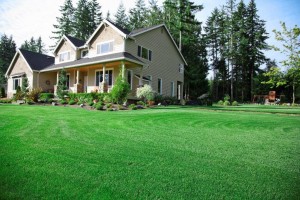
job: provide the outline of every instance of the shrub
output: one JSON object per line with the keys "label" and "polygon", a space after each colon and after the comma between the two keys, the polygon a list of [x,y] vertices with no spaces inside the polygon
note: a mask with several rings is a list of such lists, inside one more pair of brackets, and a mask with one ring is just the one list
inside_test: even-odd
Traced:
{"label": "shrub", "polygon": [[27,99],[26,103],[29,105],[33,105],[35,103],[33,101],[29,99],[28,101]]}
{"label": "shrub", "polygon": [[75,105],[76,103],[76,101],[72,99],[71,98],[68,104],[71,105]]}
{"label": "shrub", "polygon": [[230,102],[228,101],[224,101],[224,104],[222,105],[226,106],[230,106]]}
{"label": "shrub", "polygon": [[34,102],[38,102],[39,96],[42,91],[42,89],[40,88],[33,88],[32,90],[28,92],[27,99],[27,101],[30,100]]}
{"label": "shrub", "polygon": [[114,111],[114,109],[112,108],[108,108],[105,110],[110,111]]}
{"label": "shrub", "polygon": [[224,102],[227,101],[231,100],[230,99],[230,96],[227,94],[225,94],[224,98]]}
{"label": "shrub", "polygon": [[103,101],[107,103],[111,103],[112,102],[112,98],[110,94],[107,94],[103,97]]}
{"label": "shrub", "polygon": [[1,87],[0,97],[3,98],[6,96],[5,93],[5,88],[3,87]]}
{"label": "shrub", "polygon": [[67,81],[67,75],[65,70],[63,69],[62,69],[59,74],[59,76],[57,88],[57,95],[60,99],[64,99],[64,96],[68,94],[66,83]]}
{"label": "shrub", "polygon": [[142,101],[139,101],[135,104],[145,106],[147,105]]}
{"label": "shrub", "polygon": [[61,102],[60,103],[64,105],[67,104],[67,101],[63,99],[59,101]]}
{"label": "shrub", "polygon": [[115,84],[111,92],[112,101],[117,103],[120,104],[127,100],[127,97],[130,91],[130,86],[128,82],[123,78],[120,76],[118,76],[115,82]]}
{"label": "shrub", "polygon": [[219,100],[217,104],[219,105],[223,105],[225,103],[221,100]]}
{"label": "shrub", "polygon": [[131,104],[127,107],[131,110],[137,110],[137,108],[135,104]]}
{"label": "shrub", "polygon": [[238,102],[237,101],[233,101],[232,104],[232,106],[238,106]]}
{"label": "shrub", "polygon": [[0,103],[11,103],[12,101],[12,99],[0,99]]}
{"label": "shrub", "polygon": [[50,102],[53,97],[54,99],[54,94],[52,93],[41,93],[39,97],[40,100],[44,102]]}
{"label": "shrub", "polygon": [[147,84],[146,83],[143,87],[137,88],[136,96],[139,98],[145,99],[143,100],[145,101],[149,101],[154,100],[154,92],[151,86]]}
{"label": "shrub", "polygon": [[163,100],[163,96],[159,94],[155,93],[154,97],[154,101],[157,103],[161,103]]}
{"label": "shrub", "polygon": [[93,105],[94,108],[98,110],[102,110],[103,108],[103,102],[100,101],[96,103]]}
{"label": "shrub", "polygon": [[92,101],[88,102],[89,107],[90,106],[93,106],[95,104],[93,103],[95,102]]}
{"label": "shrub", "polygon": [[106,108],[112,108],[112,104],[111,103],[107,103],[109,104],[106,104]]}

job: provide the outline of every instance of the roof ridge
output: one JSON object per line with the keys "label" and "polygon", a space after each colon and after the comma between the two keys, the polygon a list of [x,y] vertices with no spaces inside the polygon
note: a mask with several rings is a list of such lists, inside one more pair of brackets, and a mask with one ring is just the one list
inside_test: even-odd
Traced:
{"label": "roof ridge", "polygon": [[42,53],[35,52],[30,50],[26,49],[19,48],[20,51],[26,51],[30,53],[37,54],[44,56],[53,57],[54,59],[54,56],[49,55]]}

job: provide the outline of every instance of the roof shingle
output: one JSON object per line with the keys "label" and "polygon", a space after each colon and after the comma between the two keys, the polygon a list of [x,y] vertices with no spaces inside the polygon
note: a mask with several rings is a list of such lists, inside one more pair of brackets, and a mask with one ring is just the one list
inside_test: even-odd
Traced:
{"label": "roof shingle", "polygon": [[27,62],[33,71],[34,70],[41,70],[53,64],[54,62],[54,57],[47,55],[34,52],[22,49],[20,49],[21,54],[22,54]]}
{"label": "roof shingle", "polygon": [[85,43],[85,41],[79,39],[68,35],[65,36],[77,47],[80,47],[84,45]]}

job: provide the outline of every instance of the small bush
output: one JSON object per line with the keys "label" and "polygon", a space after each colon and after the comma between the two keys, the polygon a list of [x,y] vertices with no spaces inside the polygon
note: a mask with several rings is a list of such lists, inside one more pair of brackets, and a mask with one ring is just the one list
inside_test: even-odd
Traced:
{"label": "small bush", "polygon": [[54,99],[54,94],[52,93],[41,93],[39,97],[40,100],[44,102],[50,102],[53,97]]}
{"label": "small bush", "polygon": [[106,108],[112,108],[112,104],[111,103],[107,103],[109,104],[106,104]]}
{"label": "small bush", "polygon": [[230,96],[227,94],[225,94],[224,98],[224,102],[227,101],[231,100],[230,99]]}
{"label": "small bush", "polygon": [[112,108],[108,108],[105,110],[110,111],[114,111],[114,109]]}
{"label": "small bush", "polygon": [[41,88],[33,88],[32,90],[28,92],[27,99],[27,101],[30,100],[34,102],[38,102],[39,96],[41,94],[42,90]]}
{"label": "small bush", "polygon": [[143,98],[145,101],[154,100],[154,92],[151,86],[147,84],[146,83],[143,87],[137,88],[136,95],[139,98]]}
{"label": "small bush", "polygon": [[92,101],[88,102],[89,107],[90,106],[93,106],[95,104],[93,103],[95,102]]}
{"label": "small bush", "polygon": [[68,104],[71,105],[75,105],[76,103],[76,101],[72,99],[71,99]]}
{"label": "small bush", "polygon": [[111,103],[112,102],[112,98],[111,95],[107,94],[103,97],[103,101],[106,103]]}
{"label": "small bush", "polygon": [[131,104],[127,107],[131,110],[137,110],[137,108],[135,104]]}
{"label": "small bush", "polygon": [[224,104],[222,105],[226,106],[230,106],[230,102],[228,101],[224,101]]}
{"label": "small bush", "polygon": [[238,106],[238,102],[237,101],[233,101],[232,104],[232,106]]}
{"label": "small bush", "polygon": [[138,105],[145,106],[147,105],[142,101],[138,101],[136,104]]}
{"label": "small bush", "polygon": [[219,105],[223,105],[224,104],[223,100],[219,100],[217,104]]}
{"label": "small bush", "polygon": [[64,105],[67,104],[67,101],[63,99],[59,101],[61,102],[60,103]]}
{"label": "small bush", "polygon": [[0,103],[11,103],[12,101],[12,99],[0,99]]}
{"label": "small bush", "polygon": [[28,100],[25,102],[29,105],[33,105],[35,103],[31,100]]}
{"label": "small bush", "polygon": [[130,91],[130,86],[128,82],[123,78],[120,75],[116,80],[113,88],[112,89],[111,93],[112,101],[120,104],[126,101],[128,95]]}
{"label": "small bush", "polygon": [[80,100],[82,101],[78,101],[77,104],[78,105],[84,104],[84,101]]}
{"label": "small bush", "polygon": [[99,101],[101,102],[98,102],[92,106],[97,110],[102,110],[103,108],[103,102]]}

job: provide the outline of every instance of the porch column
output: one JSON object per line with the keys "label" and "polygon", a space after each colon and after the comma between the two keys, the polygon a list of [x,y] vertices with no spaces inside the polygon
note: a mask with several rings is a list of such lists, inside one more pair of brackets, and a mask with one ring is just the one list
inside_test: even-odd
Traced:
{"label": "porch column", "polygon": [[125,75],[125,66],[124,61],[121,61],[121,67],[122,79],[124,79]]}
{"label": "porch column", "polygon": [[76,79],[76,84],[79,84],[79,73],[80,73],[78,69],[77,71],[77,72],[76,76],[77,74]]}
{"label": "porch column", "polygon": [[56,82],[57,86],[59,82],[59,71],[57,71],[57,84]]}
{"label": "porch column", "polygon": [[142,87],[143,85],[143,68],[141,68],[139,82],[139,87]]}
{"label": "porch column", "polygon": [[103,79],[102,83],[98,84],[101,86],[99,89],[102,93],[107,92],[108,88],[107,89],[106,76],[106,66],[107,65],[103,64]]}
{"label": "porch column", "polygon": [[103,84],[106,83],[105,76],[106,70],[106,66],[107,65],[103,64],[103,83],[102,81]]}

